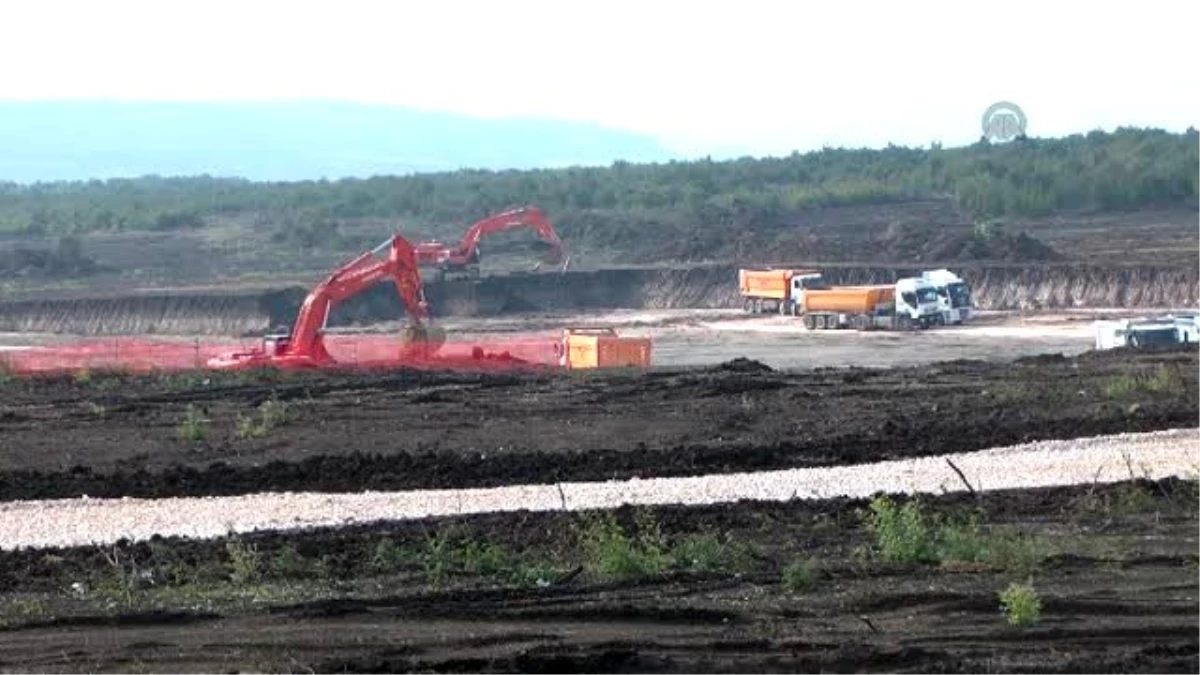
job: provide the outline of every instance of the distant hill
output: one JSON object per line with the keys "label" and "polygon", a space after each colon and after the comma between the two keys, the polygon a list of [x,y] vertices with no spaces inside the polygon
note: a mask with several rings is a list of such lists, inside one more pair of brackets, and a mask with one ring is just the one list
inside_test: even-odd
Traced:
{"label": "distant hill", "polygon": [[587,123],[532,119],[488,120],[390,106],[312,101],[204,103],[165,103],[70,101],[21,102],[0,101],[0,181],[26,182],[139,176],[147,174],[237,176],[253,180],[282,181],[455,170],[460,168],[497,169],[549,168],[576,165],[610,165],[615,161],[658,162],[676,158],[653,138]]}

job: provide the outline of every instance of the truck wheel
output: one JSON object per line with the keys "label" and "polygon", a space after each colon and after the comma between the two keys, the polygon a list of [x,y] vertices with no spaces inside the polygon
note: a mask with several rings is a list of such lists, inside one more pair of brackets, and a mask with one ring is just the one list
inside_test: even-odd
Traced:
{"label": "truck wheel", "polygon": [[808,330],[815,330],[815,318],[811,315],[805,315],[803,319],[804,326]]}
{"label": "truck wheel", "polygon": [[745,312],[749,313],[753,313],[753,299],[748,298],[744,300],[743,307]]}
{"label": "truck wheel", "polygon": [[866,317],[861,315],[853,317],[852,324],[854,329],[858,331],[862,331],[866,329]]}
{"label": "truck wheel", "polygon": [[897,325],[900,330],[904,331],[908,331],[912,329],[912,322],[910,317],[906,315],[900,315],[897,320]]}

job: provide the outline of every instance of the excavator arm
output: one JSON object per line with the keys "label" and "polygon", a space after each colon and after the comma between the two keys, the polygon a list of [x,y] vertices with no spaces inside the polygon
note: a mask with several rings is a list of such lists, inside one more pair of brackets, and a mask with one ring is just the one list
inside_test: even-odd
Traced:
{"label": "excavator arm", "polygon": [[470,228],[453,254],[457,259],[470,260],[476,256],[480,240],[485,236],[520,228],[531,228],[546,242],[552,247],[553,257],[560,260],[563,256],[563,245],[552,225],[539,208],[532,206],[526,206],[498,214],[477,222]]}
{"label": "excavator arm", "polygon": [[524,206],[490,216],[473,224],[457,246],[449,247],[435,241],[421,243],[417,248],[419,263],[427,265],[436,265],[448,270],[457,270],[478,264],[480,241],[486,236],[516,229],[531,229],[551,247],[550,261],[557,263],[565,258],[564,246],[556,231],[541,209],[535,206]]}
{"label": "excavator arm", "polygon": [[[414,247],[405,239],[397,234],[376,248],[361,255],[333,272],[310,292],[302,305],[291,333],[272,348],[220,357],[209,362],[210,367],[224,368],[268,364],[299,367],[315,367],[333,365],[335,361],[325,348],[322,333],[333,307],[345,300],[365,291],[380,282],[389,279],[395,283],[406,312],[408,327],[405,338],[410,348],[416,347],[423,353],[429,350],[419,347],[432,340],[425,322],[429,317],[428,306],[425,300]],[[429,349],[436,348],[436,344],[428,344]]]}

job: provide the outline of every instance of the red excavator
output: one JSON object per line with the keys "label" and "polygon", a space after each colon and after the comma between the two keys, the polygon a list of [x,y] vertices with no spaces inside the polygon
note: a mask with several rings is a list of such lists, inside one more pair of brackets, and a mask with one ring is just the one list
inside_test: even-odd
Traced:
{"label": "red excavator", "polygon": [[566,257],[563,245],[552,225],[537,206],[524,206],[493,215],[473,224],[458,245],[452,247],[435,240],[422,242],[417,245],[416,252],[418,263],[423,266],[438,267],[443,275],[450,272],[466,272],[472,276],[478,276],[480,255],[479,242],[483,236],[521,228],[533,229],[550,247],[549,263],[565,262]]}
{"label": "red excavator", "polygon": [[208,367],[218,369],[238,369],[269,366],[288,368],[317,368],[335,365],[335,361],[325,348],[322,333],[331,310],[335,305],[370,288],[379,282],[389,279],[395,283],[406,311],[407,328],[398,357],[427,357],[432,355],[444,340],[444,334],[427,325],[428,306],[425,300],[414,247],[403,237],[396,235],[374,249],[363,254],[336,270],[310,292],[303,304],[290,335],[267,335],[261,348],[219,356],[208,361]]}

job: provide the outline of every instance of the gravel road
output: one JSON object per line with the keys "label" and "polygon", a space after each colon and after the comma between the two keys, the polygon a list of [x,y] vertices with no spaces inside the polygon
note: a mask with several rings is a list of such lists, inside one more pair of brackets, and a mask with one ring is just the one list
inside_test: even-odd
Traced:
{"label": "gravel road", "polygon": [[794,498],[865,497],[880,492],[931,493],[963,491],[968,489],[947,460],[957,465],[973,488],[980,491],[1120,481],[1133,477],[1155,479],[1171,476],[1195,477],[1200,471],[1200,437],[1196,428],[1041,442],[944,456],[839,467],[798,469],[765,472],[549,485],[519,485],[482,489],[355,493],[277,493],[230,497],[148,499],[78,499],[0,503],[0,548],[47,547],[112,543],[121,539],[140,540],[156,535],[203,538],[264,529],[291,530],[433,516],[505,511],[613,508],[625,504],[707,504],[732,502],[744,499],[785,501]]}

